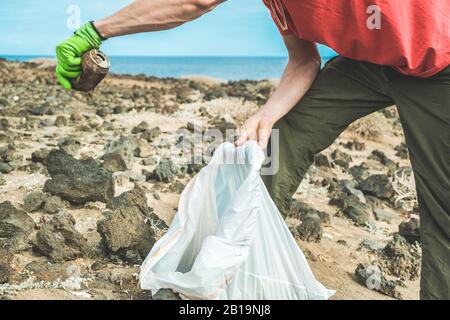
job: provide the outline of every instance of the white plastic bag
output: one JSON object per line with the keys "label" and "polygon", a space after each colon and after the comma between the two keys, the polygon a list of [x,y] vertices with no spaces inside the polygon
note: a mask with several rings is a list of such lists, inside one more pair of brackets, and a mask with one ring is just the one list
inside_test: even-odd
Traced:
{"label": "white plastic bag", "polygon": [[156,243],[141,267],[140,280],[141,288],[155,292],[162,288],[170,288],[177,292],[185,299],[327,299],[335,293],[325,288],[316,280],[296,242],[268,193],[259,173],[264,157],[263,152],[255,142],[250,142],[237,149],[233,144],[225,143],[217,149],[211,161],[187,186],[181,196],[178,211],[167,233]]}

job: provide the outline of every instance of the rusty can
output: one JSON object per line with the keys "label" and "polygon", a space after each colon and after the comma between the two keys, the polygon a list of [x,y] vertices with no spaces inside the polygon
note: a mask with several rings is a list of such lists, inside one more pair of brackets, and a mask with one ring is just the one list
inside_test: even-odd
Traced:
{"label": "rusty can", "polygon": [[90,92],[94,90],[98,85],[106,76],[108,74],[110,65],[110,61],[106,54],[96,49],[93,49],[83,54],[82,59],[82,72],[80,76],[72,81],[72,89],[78,91],[86,92]]}

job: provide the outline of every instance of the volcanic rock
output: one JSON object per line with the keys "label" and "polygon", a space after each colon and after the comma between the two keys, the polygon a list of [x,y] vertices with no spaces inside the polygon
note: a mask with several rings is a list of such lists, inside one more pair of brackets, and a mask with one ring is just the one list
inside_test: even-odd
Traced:
{"label": "volcanic rock", "polygon": [[421,253],[420,248],[409,243],[399,234],[395,234],[393,240],[388,243],[383,250],[383,267],[392,275],[400,278],[401,279],[414,280],[419,278],[421,265]]}
{"label": "volcanic rock", "polygon": [[153,142],[162,132],[160,128],[158,127],[153,127],[155,128],[148,129],[142,132],[142,133],[140,136],[140,138],[148,142]]}
{"label": "volcanic rock", "polygon": [[105,218],[98,222],[97,227],[106,248],[109,252],[119,254],[123,256],[130,250],[138,252],[141,258],[145,258],[155,243],[155,228],[167,228],[167,225],[148,207],[145,192],[136,186],[133,190],[126,192],[119,196],[112,199],[107,204],[107,209],[104,213]]}
{"label": "volcanic rock", "polygon": [[362,191],[366,194],[372,195],[377,197],[381,199],[388,200],[394,195],[394,190],[391,182],[387,176],[383,174],[375,174],[362,181],[360,185]]}
{"label": "volcanic rock", "polygon": [[49,196],[45,201],[43,209],[44,212],[50,214],[55,214],[63,210],[66,206],[65,202],[59,197],[57,196]]}
{"label": "volcanic rock", "polygon": [[144,132],[148,130],[149,130],[149,124],[147,122],[143,121],[137,126],[132,129],[132,134],[135,134]]}
{"label": "volcanic rock", "polygon": [[173,180],[179,172],[179,168],[170,160],[169,159],[165,159],[160,161],[160,162],[152,173],[149,178],[152,179],[162,182],[169,182]]}
{"label": "volcanic rock", "polygon": [[396,155],[397,156],[402,159],[408,159],[409,157],[407,145],[403,142],[401,144],[395,147]]}
{"label": "volcanic rock", "polygon": [[338,149],[336,149],[331,155],[333,160],[335,164],[343,168],[344,169],[348,169],[349,167],[349,165],[352,160],[351,156],[343,152]]}
{"label": "volcanic rock", "polygon": [[76,204],[83,204],[87,202],[93,202],[97,201],[106,202],[110,200],[114,195],[114,181],[111,173],[98,165],[95,160],[91,158],[87,158],[83,160],[78,160],[72,157],[63,150],[52,150],[49,155],[44,164],[52,178],[46,181],[44,187],[44,191]]}
{"label": "volcanic rock", "polygon": [[404,221],[400,223],[399,228],[399,234],[405,238],[409,243],[413,244],[416,242],[420,243],[421,242],[420,229],[420,223],[419,219],[415,218],[412,218],[408,221]]}
{"label": "volcanic rock", "polygon": [[353,176],[353,177],[356,181],[360,182],[366,179],[370,176],[369,168],[366,163],[365,164],[364,162],[359,165],[352,166],[349,170],[349,174]]}
{"label": "volcanic rock", "polygon": [[297,229],[301,239],[308,242],[311,241],[319,242],[322,238],[323,232],[321,219],[320,219],[319,215],[312,213],[307,213],[303,218],[302,222]]}
{"label": "volcanic rock", "polygon": [[58,116],[55,121],[55,125],[58,127],[60,127],[67,126],[68,122],[66,117],[62,116]]}
{"label": "volcanic rock", "polygon": [[14,272],[12,265],[12,260],[13,256],[12,253],[6,250],[2,249],[0,249],[0,284],[10,282]]}
{"label": "volcanic rock", "polygon": [[24,209],[28,212],[33,212],[39,210],[44,204],[48,196],[45,193],[38,191],[36,192],[30,192],[25,195],[23,200],[24,204]]}
{"label": "volcanic rock", "polygon": [[31,160],[34,162],[41,163],[48,157],[48,155],[50,152],[51,151],[46,148],[42,148],[38,150],[33,152],[31,156]]}
{"label": "volcanic rock", "polygon": [[26,243],[27,240],[34,228],[35,224],[32,218],[28,214],[21,210],[16,209],[9,201],[0,203],[0,248],[7,248],[12,251],[22,250],[28,247]]}
{"label": "volcanic rock", "polygon": [[86,254],[88,250],[87,240],[75,229],[75,219],[68,213],[62,212],[52,217],[51,221],[43,225],[36,235],[36,239],[34,247],[35,250],[43,255],[48,257],[52,262],[61,262],[76,259]]}
{"label": "volcanic rock", "polygon": [[331,166],[330,162],[328,158],[325,154],[316,154],[314,158],[314,162],[316,166],[323,167],[325,167],[330,168]]}
{"label": "volcanic rock", "polygon": [[107,170],[112,173],[120,171],[124,171],[128,170],[127,163],[125,159],[123,157],[119,152],[109,152],[111,153],[107,153],[102,156],[103,161],[102,166]]}

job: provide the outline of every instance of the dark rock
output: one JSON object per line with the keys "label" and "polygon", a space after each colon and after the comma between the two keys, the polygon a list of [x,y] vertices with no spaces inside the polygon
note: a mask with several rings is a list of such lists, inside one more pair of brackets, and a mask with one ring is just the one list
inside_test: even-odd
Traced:
{"label": "dark rock", "polygon": [[355,277],[358,282],[363,285],[372,290],[374,290],[386,295],[392,297],[396,299],[403,299],[397,288],[402,285],[398,281],[394,281],[388,280],[383,276],[381,271],[379,267],[374,265],[366,265],[359,263],[355,271]]}
{"label": "dark rock", "polygon": [[174,182],[170,184],[169,189],[170,191],[174,193],[181,194],[185,188],[185,185],[181,182],[179,180],[175,180]]}
{"label": "dark rock", "polygon": [[34,278],[39,281],[52,282],[57,281],[58,279],[62,280],[66,280],[69,276],[67,272],[67,266],[60,264],[52,264],[48,262],[40,261],[32,261],[25,266],[25,269],[30,272],[31,272]]}
{"label": "dark rock", "polygon": [[394,219],[395,219],[396,215],[393,213],[389,211],[381,209],[382,208],[375,208],[374,210],[374,214],[377,220],[389,223]]}
{"label": "dark rock", "polygon": [[45,105],[40,105],[42,106],[33,107],[29,109],[29,113],[32,115],[39,116],[47,115],[51,115],[52,113],[52,112],[49,106]]}
{"label": "dark rock", "polygon": [[375,160],[379,162],[383,165],[388,168],[389,172],[393,173],[397,168],[398,166],[398,164],[393,161],[386,156],[384,152],[378,150],[374,150],[369,157],[369,159]]}
{"label": "dark rock", "polygon": [[150,178],[161,182],[169,182],[173,180],[179,172],[179,169],[171,160],[167,159],[165,160],[161,160],[160,162],[150,176]]}
{"label": "dark rock", "polygon": [[12,253],[6,250],[2,249],[0,249],[0,284],[10,282],[14,273],[14,271],[12,265],[12,260],[13,256]]}
{"label": "dark rock", "polygon": [[121,135],[119,138],[107,144],[105,148],[106,153],[115,153],[119,154],[122,159],[125,163],[127,168],[128,169],[132,168],[135,151],[138,147],[138,140],[133,137],[129,137]]}
{"label": "dark rock", "polygon": [[86,239],[75,229],[75,220],[70,214],[63,212],[53,216],[51,221],[43,225],[36,235],[36,239],[34,249],[41,254],[49,258],[53,262],[60,262],[77,259],[88,253],[88,247]]}
{"label": "dark rock", "polygon": [[187,173],[193,175],[191,174],[196,174],[202,170],[206,165],[206,164],[205,160],[203,156],[194,156],[190,159],[192,160],[187,164],[186,169]]}
{"label": "dark rock", "polygon": [[143,121],[137,126],[132,129],[132,134],[135,134],[144,132],[148,130],[149,130],[149,124],[147,122]]}
{"label": "dark rock", "polygon": [[409,158],[409,155],[407,146],[403,141],[401,144],[395,147],[396,155],[397,156],[400,158],[405,160]]}
{"label": "dark rock", "polygon": [[102,118],[107,116],[113,113],[113,112],[110,108],[105,107],[97,109],[96,114],[101,117],[102,117]]}
{"label": "dark rock", "polygon": [[99,260],[95,261],[91,266],[91,270],[96,271],[103,269],[107,266],[106,264]]}
{"label": "dark rock", "polygon": [[125,253],[124,260],[129,263],[135,265],[141,265],[143,261],[138,251],[134,250],[127,250]]}
{"label": "dark rock", "polygon": [[361,190],[357,189],[357,185],[355,182],[348,180],[340,180],[339,182],[339,186],[342,191],[349,195],[352,195],[357,197],[361,203],[366,203],[366,199],[363,192]]}
{"label": "dark rock", "polygon": [[308,242],[311,241],[319,242],[322,238],[323,232],[321,219],[320,219],[319,215],[312,213],[308,213],[303,217],[302,222],[299,226],[297,230],[301,239]]}
{"label": "dark rock", "polygon": [[303,221],[306,216],[311,215],[316,215],[319,217],[321,224],[329,224],[330,222],[330,216],[328,213],[317,210],[300,201],[296,200],[293,200],[291,204],[291,208],[290,210],[289,217],[296,218]]}
{"label": "dark rock", "polygon": [[337,243],[344,246],[348,246],[348,242],[346,240],[340,239],[341,240],[337,240]]}
{"label": "dark rock", "polygon": [[152,300],[181,300],[181,297],[177,293],[170,289],[160,289],[152,298]]}
{"label": "dark rock", "polygon": [[67,126],[68,122],[66,117],[62,116],[58,116],[55,121],[55,125],[58,127],[62,127]]}
{"label": "dark rock", "polygon": [[97,227],[106,249],[112,253],[123,255],[129,250],[133,250],[138,251],[141,257],[146,257],[153,246],[155,242],[155,226],[159,228],[167,228],[167,225],[148,207],[145,192],[137,186],[133,190],[124,193],[118,197],[112,199],[107,205],[108,211],[104,211],[105,218],[97,223]]}
{"label": "dark rock", "polygon": [[400,223],[399,228],[399,234],[405,238],[409,243],[413,244],[416,242],[421,243],[420,228],[420,220],[416,218],[412,218],[408,221],[404,221]]}
{"label": "dark rock", "polygon": [[210,89],[204,96],[204,100],[206,101],[210,101],[215,99],[227,97],[227,93],[222,87],[218,86],[217,87]]}
{"label": "dark rock", "polygon": [[102,166],[111,173],[128,170],[127,162],[119,152],[109,152],[111,153],[107,153],[102,156],[103,161]]}
{"label": "dark rock", "polygon": [[316,154],[314,160],[315,165],[321,167],[325,167],[330,168],[331,166],[330,162],[327,156],[323,154]]}
{"label": "dark rock", "polygon": [[375,174],[362,181],[360,185],[362,191],[366,194],[372,195],[378,198],[388,200],[394,196],[394,190],[391,182],[387,176],[382,174]]}
{"label": "dark rock", "polygon": [[114,107],[113,112],[113,114],[120,114],[126,112],[126,109],[122,106],[121,105],[119,106]]}
{"label": "dark rock", "polygon": [[359,248],[364,248],[372,252],[374,252],[376,253],[381,251],[384,247],[384,245],[375,241],[374,241],[366,239],[359,244]]}
{"label": "dark rock", "polygon": [[7,107],[9,103],[7,99],[2,97],[0,97],[0,106],[6,107],[6,105]]}
{"label": "dark rock", "polygon": [[49,196],[45,201],[43,209],[44,212],[50,214],[55,214],[63,210],[66,206],[65,202],[59,197],[57,196]]}
{"label": "dark rock", "polygon": [[352,166],[349,170],[349,174],[353,176],[353,177],[356,181],[360,182],[366,179],[370,176],[369,168],[366,163],[362,163],[362,164],[354,166]]}
{"label": "dark rock", "polygon": [[372,207],[366,204],[360,203],[357,205],[351,205],[347,206],[343,209],[343,213],[352,220],[358,225],[360,226],[364,226],[369,225],[373,223],[372,212]]}
{"label": "dark rock", "polygon": [[81,204],[98,201],[107,202],[114,196],[114,181],[111,173],[98,165],[94,159],[90,158],[82,160],[78,160],[72,157],[62,150],[52,150],[44,163],[48,171],[52,178],[46,181],[44,187],[44,191],[62,198],[72,203]]}
{"label": "dark rock", "polygon": [[0,173],[5,174],[7,174],[13,171],[14,170],[13,167],[11,167],[8,163],[0,162]]}
{"label": "dark rock", "polygon": [[142,132],[142,133],[140,136],[140,138],[148,142],[153,142],[156,138],[160,136],[162,132],[160,128],[158,127],[153,127],[155,128],[148,129]]}
{"label": "dark rock", "polygon": [[8,119],[5,118],[1,118],[0,121],[0,131],[8,131],[10,127],[10,123],[9,123]]}
{"label": "dark rock", "polygon": [[328,188],[329,192],[334,192],[338,190],[338,181],[336,178],[332,177],[324,177],[321,183],[321,186]]}
{"label": "dark rock", "polygon": [[32,218],[28,214],[21,210],[16,209],[8,200],[0,204],[0,248],[7,248],[12,251],[27,249],[28,246],[26,242],[34,228],[35,224]]}
{"label": "dark rock", "polygon": [[0,148],[0,161],[2,161],[6,163],[9,163],[15,160],[19,160],[23,159],[23,156],[22,155],[18,153],[13,144],[10,144],[6,146]]}
{"label": "dark rock", "polygon": [[349,169],[349,165],[352,160],[351,156],[343,152],[338,149],[336,149],[332,154],[332,160],[333,158],[335,164],[345,169]]}
{"label": "dark rock", "polygon": [[349,141],[343,145],[346,148],[350,150],[362,151],[366,149],[366,147],[364,143],[359,141],[355,139],[354,139],[350,141]]}
{"label": "dark rock", "polygon": [[48,196],[44,193],[39,191],[37,192],[30,192],[25,195],[23,200],[24,202],[24,209],[28,212],[33,212],[38,210],[41,209],[45,202]]}
{"label": "dark rock", "polygon": [[51,151],[46,148],[42,148],[36,151],[35,151],[31,154],[31,158],[33,162],[40,163],[44,162],[50,152]]}
{"label": "dark rock", "polygon": [[81,147],[81,142],[77,139],[73,137],[65,137],[58,142],[58,147],[62,150],[63,150],[68,154],[74,156],[77,154]]}
{"label": "dark rock", "polygon": [[391,275],[398,277],[403,280],[405,279],[410,280],[415,280],[419,278],[421,266],[421,252],[419,246],[414,246],[407,242],[405,238],[398,234],[395,234],[393,240],[388,243],[383,250],[383,254],[382,258],[383,266]]}

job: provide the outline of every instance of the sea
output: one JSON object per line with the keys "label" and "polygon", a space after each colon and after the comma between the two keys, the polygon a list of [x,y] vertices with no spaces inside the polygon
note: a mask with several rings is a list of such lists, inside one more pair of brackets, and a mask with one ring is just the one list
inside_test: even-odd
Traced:
{"label": "sea", "polygon": [[[279,79],[287,62],[287,57],[135,57],[111,56],[111,72],[119,74],[141,75],[161,77],[172,77],[177,78],[198,76],[228,81],[229,80],[250,80]],[[54,57],[48,56],[20,56],[0,55],[0,57],[16,61],[29,61],[40,58],[55,59]],[[323,64],[329,60],[332,56],[322,57]]]}

